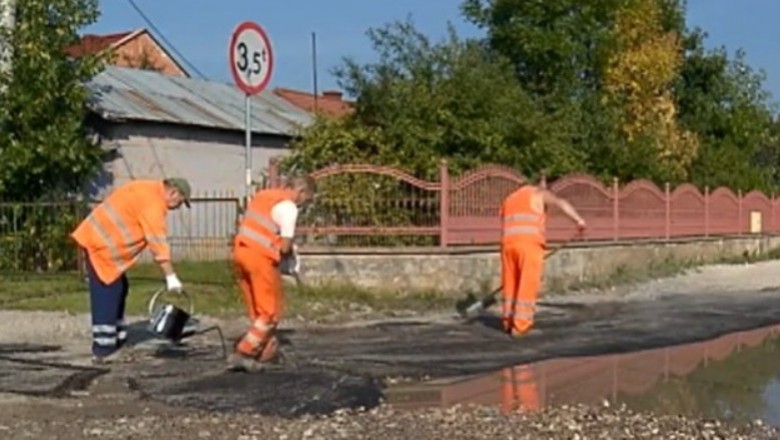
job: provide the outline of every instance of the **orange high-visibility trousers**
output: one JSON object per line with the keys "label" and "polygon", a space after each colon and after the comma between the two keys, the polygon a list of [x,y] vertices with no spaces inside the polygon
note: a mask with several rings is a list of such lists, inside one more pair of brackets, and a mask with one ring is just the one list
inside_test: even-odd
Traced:
{"label": "orange high-visibility trousers", "polygon": [[502,398],[501,400],[503,412],[507,413],[518,409],[531,412],[538,411],[541,407],[536,377],[530,367],[522,365],[513,367],[505,368],[502,372]]}
{"label": "orange high-visibility trousers", "polygon": [[245,335],[239,342],[236,348],[242,354],[255,357],[259,355],[265,345],[273,335],[275,329],[281,317],[283,309],[282,282],[278,266],[273,260],[255,252],[239,243],[234,250],[234,257],[238,279],[238,283],[243,293],[243,298],[251,323]]}
{"label": "orange high-visibility trousers", "polygon": [[502,248],[502,277],[503,295],[502,318],[505,330],[512,335],[518,335],[528,331],[533,327],[536,303],[542,280],[545,248],[539,244],[519,242],[506,245]]}

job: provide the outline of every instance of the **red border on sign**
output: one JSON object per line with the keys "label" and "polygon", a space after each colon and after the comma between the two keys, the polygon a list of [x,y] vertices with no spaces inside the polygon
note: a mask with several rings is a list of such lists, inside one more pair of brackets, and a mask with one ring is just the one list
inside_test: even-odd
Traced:
{"label": "red border on sign", "polygon": [[[268,84],[272,75],[274,63],[273,53],[269,38],[263,29],[256,23],[249,21],[245,21],[237,26],[231,37],[229,47],[229,58],[231,74],[237,87],[247,94],[252,95],[260,93]],[[268,49],[268,75],[259,85],[252,87],[244,83],[235,66],[235,54],[234,47],[239,35],[246,30],[253,30],[257,32],[265,43]]]}

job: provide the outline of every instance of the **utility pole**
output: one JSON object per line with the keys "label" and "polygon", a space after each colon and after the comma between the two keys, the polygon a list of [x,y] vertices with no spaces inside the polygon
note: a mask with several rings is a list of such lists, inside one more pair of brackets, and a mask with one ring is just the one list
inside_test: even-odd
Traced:
{"label": "utility pole", "polygon": [[315,115],[318,110],[318,90],[317,67],[317,60],[316,37],[316,33],[312,32],[311,36],[312,58],[313,84],[314,109]]}

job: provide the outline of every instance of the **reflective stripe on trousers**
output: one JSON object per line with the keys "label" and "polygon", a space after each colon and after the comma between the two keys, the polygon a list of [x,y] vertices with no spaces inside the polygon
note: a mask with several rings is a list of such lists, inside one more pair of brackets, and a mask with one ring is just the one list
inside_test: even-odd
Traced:
{"label": "reflective stripe on trousers", "polygon": [[122,324],[116,326],[104,325],[97,325],[92,327],[92,334],[95,344],[106,347],[112,347],[123,344],[127,339],[127,334],[126,327]]}
{"label": "reflective stripe on trousers", "polygon": [[112,347],[116,346],[118,342],[117,331],[117,326],[113,325],[92,325],[92,334],[94,343],[100,346],[108,347]]}
{"label": "reflective stripe on trousers", "polygon": [[276,326],[272,324],[269,325],[260,319],[256,319],[236,346],[237,351],[245,355],[252,356],[257,356],[271,337]]}
{"label": "reflective stripe on trousers", "polygon": [[524,319],[529,321],[533,320],[536,309],[534,302],[531,302],[514,299],[504,299],[504,303],[503,314],[504,318],[513,320],[518,319]]}

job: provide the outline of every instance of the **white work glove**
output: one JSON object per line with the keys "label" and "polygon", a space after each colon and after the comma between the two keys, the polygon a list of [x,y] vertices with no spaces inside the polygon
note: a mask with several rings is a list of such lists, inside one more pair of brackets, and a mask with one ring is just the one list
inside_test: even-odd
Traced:
{"label": "white work glove", "polygon": [[166,285],[168,291],[181,292],[182,290],[182,285],[176,274],[171,274],[166,276]]}

